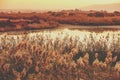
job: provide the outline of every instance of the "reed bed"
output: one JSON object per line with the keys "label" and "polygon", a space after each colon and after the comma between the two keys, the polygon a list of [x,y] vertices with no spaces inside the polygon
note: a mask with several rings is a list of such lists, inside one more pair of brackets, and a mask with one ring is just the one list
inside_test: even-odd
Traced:
{"label": "reed bed", "polygon": [[12,34],[4,33],[0,35],[0,80],[119,80],[120,78],[120,31],[108,31],[99,33],[86,31],[63,29],[64,30],[44,31],[34,32],[30,32],[26,34]]}

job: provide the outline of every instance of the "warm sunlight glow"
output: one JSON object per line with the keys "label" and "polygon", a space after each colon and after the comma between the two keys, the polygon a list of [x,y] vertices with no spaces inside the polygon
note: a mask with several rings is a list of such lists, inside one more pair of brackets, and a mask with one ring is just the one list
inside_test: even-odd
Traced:
{"label": "warm sunlight glow", "polygon": [[4,0],[0,0],[0,7],[4,4]]}
{"label": "warm sunlight glow", "polygon": [[109,4],[116,3],[120,3],[120,0],[0,0],[0,5],[2,4],[2,8],[1,5],[0,8],[5,9],[71,9],[85,7],[90,5],[101,4]]}
{"label": "warm sunlight glow", "polygon": [[[99,34],[95,32],[83,31],[75,30],[63,29],[63,30],[47,31],[38,32],[30,33],[27,35],[29,39],[33,39],[37,41],[38,37],[36,36],[42,36],[43,40],[44,38],[44,43],[47,43],[48,40],[52,40],[53,44],[56,40],[60,40],[61,43],[65,40],[67,39],[69,43],[70,38],[71,39],[74,40],[78,40],[75,42],[79,45],[81,43],[84,45],[83,50],[86,50],[87,47],[91,47],[89,46],[88,45],[89,42],[93,42],[93,45],[97,44],[95,43],[100,43],[102,45],[103,43],[107,45],[106,49],[107,48],[109,51],[112,47],[114,43],[115,45],[119,40],[120,31],[112,32],[114,31],[107,31],[100,33]],[[13,37],[16,39],[16,42],[20,42],[20,40],[22,40],[24,38],[23,35],[11,35],[3,34],[4,35],[0,35],[0,41],[2,40],[3,37],[5,36],[9,37],[9,39]],[[1,44],[3,43],[1,42],[0,42],[0,45]],[[19,36],[19,40],[17,37]],[[77,45],[76,46],[77,48]]]}

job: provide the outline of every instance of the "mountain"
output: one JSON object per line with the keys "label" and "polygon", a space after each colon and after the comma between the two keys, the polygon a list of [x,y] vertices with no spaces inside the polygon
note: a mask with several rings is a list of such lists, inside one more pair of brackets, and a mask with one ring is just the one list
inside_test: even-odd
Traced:
{"label": "mountain", "polygon": [[93,5],[81,8],[83,10],[88,10],[86,11],[91,10],[96,10],[97,11],[104,10],[109,12],[120,11],[120,3],[117,3],[113,4],[103,4]]}

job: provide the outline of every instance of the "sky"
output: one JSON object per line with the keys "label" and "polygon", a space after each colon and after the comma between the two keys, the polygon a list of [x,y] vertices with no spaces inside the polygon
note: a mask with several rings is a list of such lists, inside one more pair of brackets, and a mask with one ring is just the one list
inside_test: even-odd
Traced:
{"label": "sky", "polygon": [[47,9],[51,9],[49,10],[54,9],[73,9],[77,8],[86,7],[91,5],[102,4],[107,4],[120,3],[120,0],[0,0],[0,9],[34,9],[38,10],[36,9],[42,9],[40,10],[44,9],[42,10]]}

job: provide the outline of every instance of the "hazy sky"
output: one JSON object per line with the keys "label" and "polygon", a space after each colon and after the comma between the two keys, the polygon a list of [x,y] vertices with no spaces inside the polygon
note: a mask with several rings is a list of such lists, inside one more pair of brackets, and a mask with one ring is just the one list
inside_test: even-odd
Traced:
{"label": "hazy sky", "polygon": [[76,8],[85,7],[90,5],[99,4],[107,4],[116,3],[120,3],[120,0],[0,0],[0,8],[3,9],[72,9]]}

